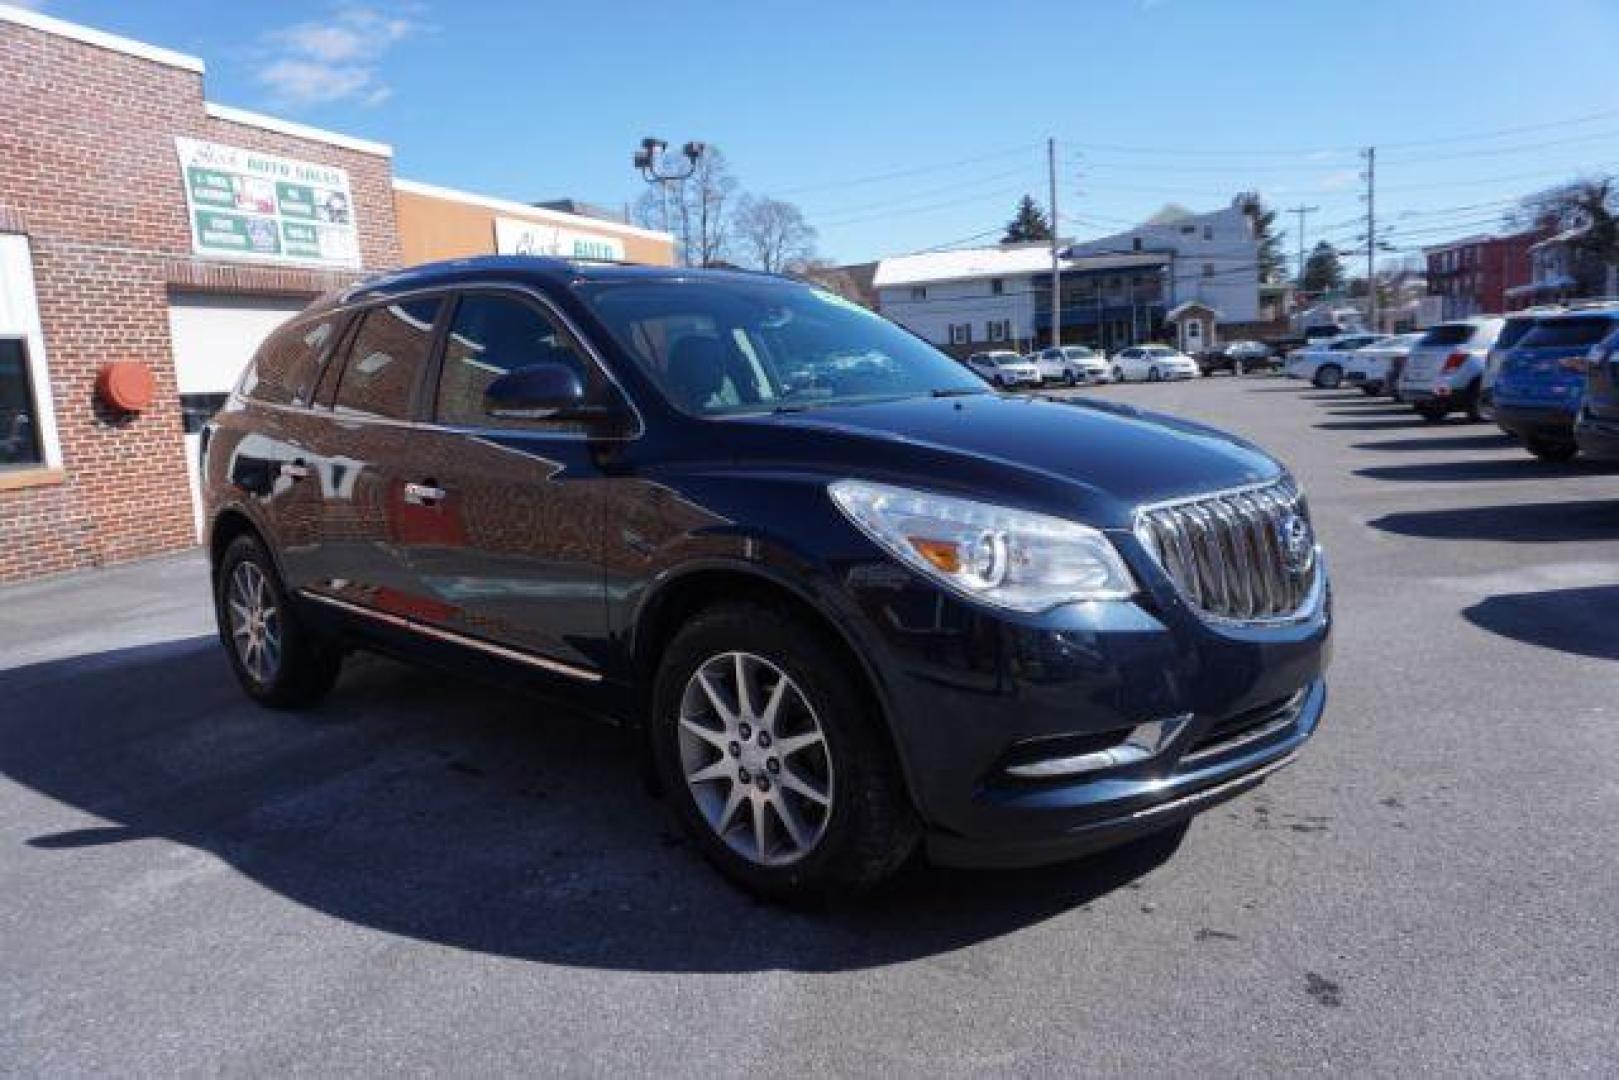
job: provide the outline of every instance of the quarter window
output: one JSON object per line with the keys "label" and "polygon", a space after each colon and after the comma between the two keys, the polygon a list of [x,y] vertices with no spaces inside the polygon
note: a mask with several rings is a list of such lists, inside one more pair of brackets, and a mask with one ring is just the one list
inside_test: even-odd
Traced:
{"label": "quarter window", "polygon": [[569,430],[579,427],[576,422],[490,416],[485,409],[484,394],[492,381],[512,371],[544,363],[560,364],[573,370],[589,397],[603,393],[602,378],[595,366],[580,350],[570,335],[546,314],[524,300],[495,294],[471,294],[459,300],[445,345],[444,360],[437,393],[437,418],[444,424],[498,428]]}
{"label": "quarter window", "polygon": [[402,420],[411,418],[413,393],[427,361],[440,300],[434,297],[376,307],[363,314],[349,350],[348,357],[335,398],[334,409],[340,413]]}

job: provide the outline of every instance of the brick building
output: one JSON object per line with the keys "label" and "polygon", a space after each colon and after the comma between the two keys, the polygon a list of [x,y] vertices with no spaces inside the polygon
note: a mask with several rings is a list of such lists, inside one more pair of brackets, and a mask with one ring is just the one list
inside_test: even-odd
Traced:
{"label": "brick building", "polygon": [[1502,236],[1475,235],[1445,244],[1424,248],[1428,294],[1442,298],[1441,318],[1452,319],[1478,314],[1499,313],[1507,309],[1509,292],[1529,283],[1531,275],[1530,249],[1544,234],[1530,231]]}
{"label": "brick building", "polygon": [[[431,255],[495,251],[502,243],[557,246],[652,262],[673,261],[669,236],[463,193],[396,189],[391,147],[207,102],[202,60],[0,4],[0,575],[0,582],[134,558],[188,546],[197,536],[195,435],[269,331],[315,296],[367,273]],[[138,409],[117,389],[145,382],[151,393]]]}

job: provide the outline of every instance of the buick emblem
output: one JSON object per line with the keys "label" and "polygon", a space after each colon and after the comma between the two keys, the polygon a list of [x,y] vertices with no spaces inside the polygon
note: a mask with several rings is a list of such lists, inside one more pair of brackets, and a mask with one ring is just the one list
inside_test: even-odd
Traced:
{"label": "buick emblem", "polygon": [[1289,512],[1279,520],[1276,527],[1282,556],[1287,569],[1296,574],[1304,573],[1310,566],[1314,552],[1314,538],[1308,521],[1298,514]]}

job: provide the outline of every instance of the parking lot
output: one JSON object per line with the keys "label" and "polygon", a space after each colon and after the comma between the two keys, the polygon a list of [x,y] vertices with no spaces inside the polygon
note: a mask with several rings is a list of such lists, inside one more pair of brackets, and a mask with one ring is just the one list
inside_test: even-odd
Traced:
{"label": "parking lot", "polygon": [[25,1075],[298,1072],[800,1074],[1277,1072],[1560,1074],[1608,1072],[1619,1055],[1619,842],[1619,623],[1619,468],[1539,463],[1488,425],[1430,424],[1385,400],[1252,375],[1074,391],[1189,416],[1245,435],[1288,462],[1307,490],[1333,575],[1338,620],[1328,719],[1297,765],[1197,820],[1179,841],[1144,843],[1074,865],[1009,874],[915,870],[867,901],[811,915],[760,905],[728,887],[679,840],[616,732],[481,688],[375,659],[349,665],[337,694],[307,714],[265,713],[242,697],[213,634],[203,559],[194,554],[0,590],[0,1071]]}

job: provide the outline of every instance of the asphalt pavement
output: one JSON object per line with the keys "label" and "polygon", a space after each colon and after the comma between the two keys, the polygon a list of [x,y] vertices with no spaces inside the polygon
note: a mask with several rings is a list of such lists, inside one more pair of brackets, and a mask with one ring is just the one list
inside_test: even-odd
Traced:
{"label": "asphalt pavement", "polygon": [[259,711],[236,689],[211,627],[204,564],[196,553],[0,590],[0,1073],[24,1075],[315,1074],[1268,1074],[1277,1072],[1613,1075],[1619,1042],[1619,469],[1538,463],[1486,424],[1428,424],[1388,402],[1261,377],[1079,390],[1199,419],[1242,433],[1284,458],[1306,487],[1332,570],[1339,617],[1327,720],[1296,766],[1197,820],[1186,834],[1069,865],[1008,874],[917,869],[866,901],[811,915],[760,905],[726,886],[677,836],[613,730],[490,690],[373,658],[350,663],[335,695],[303,714]]}

